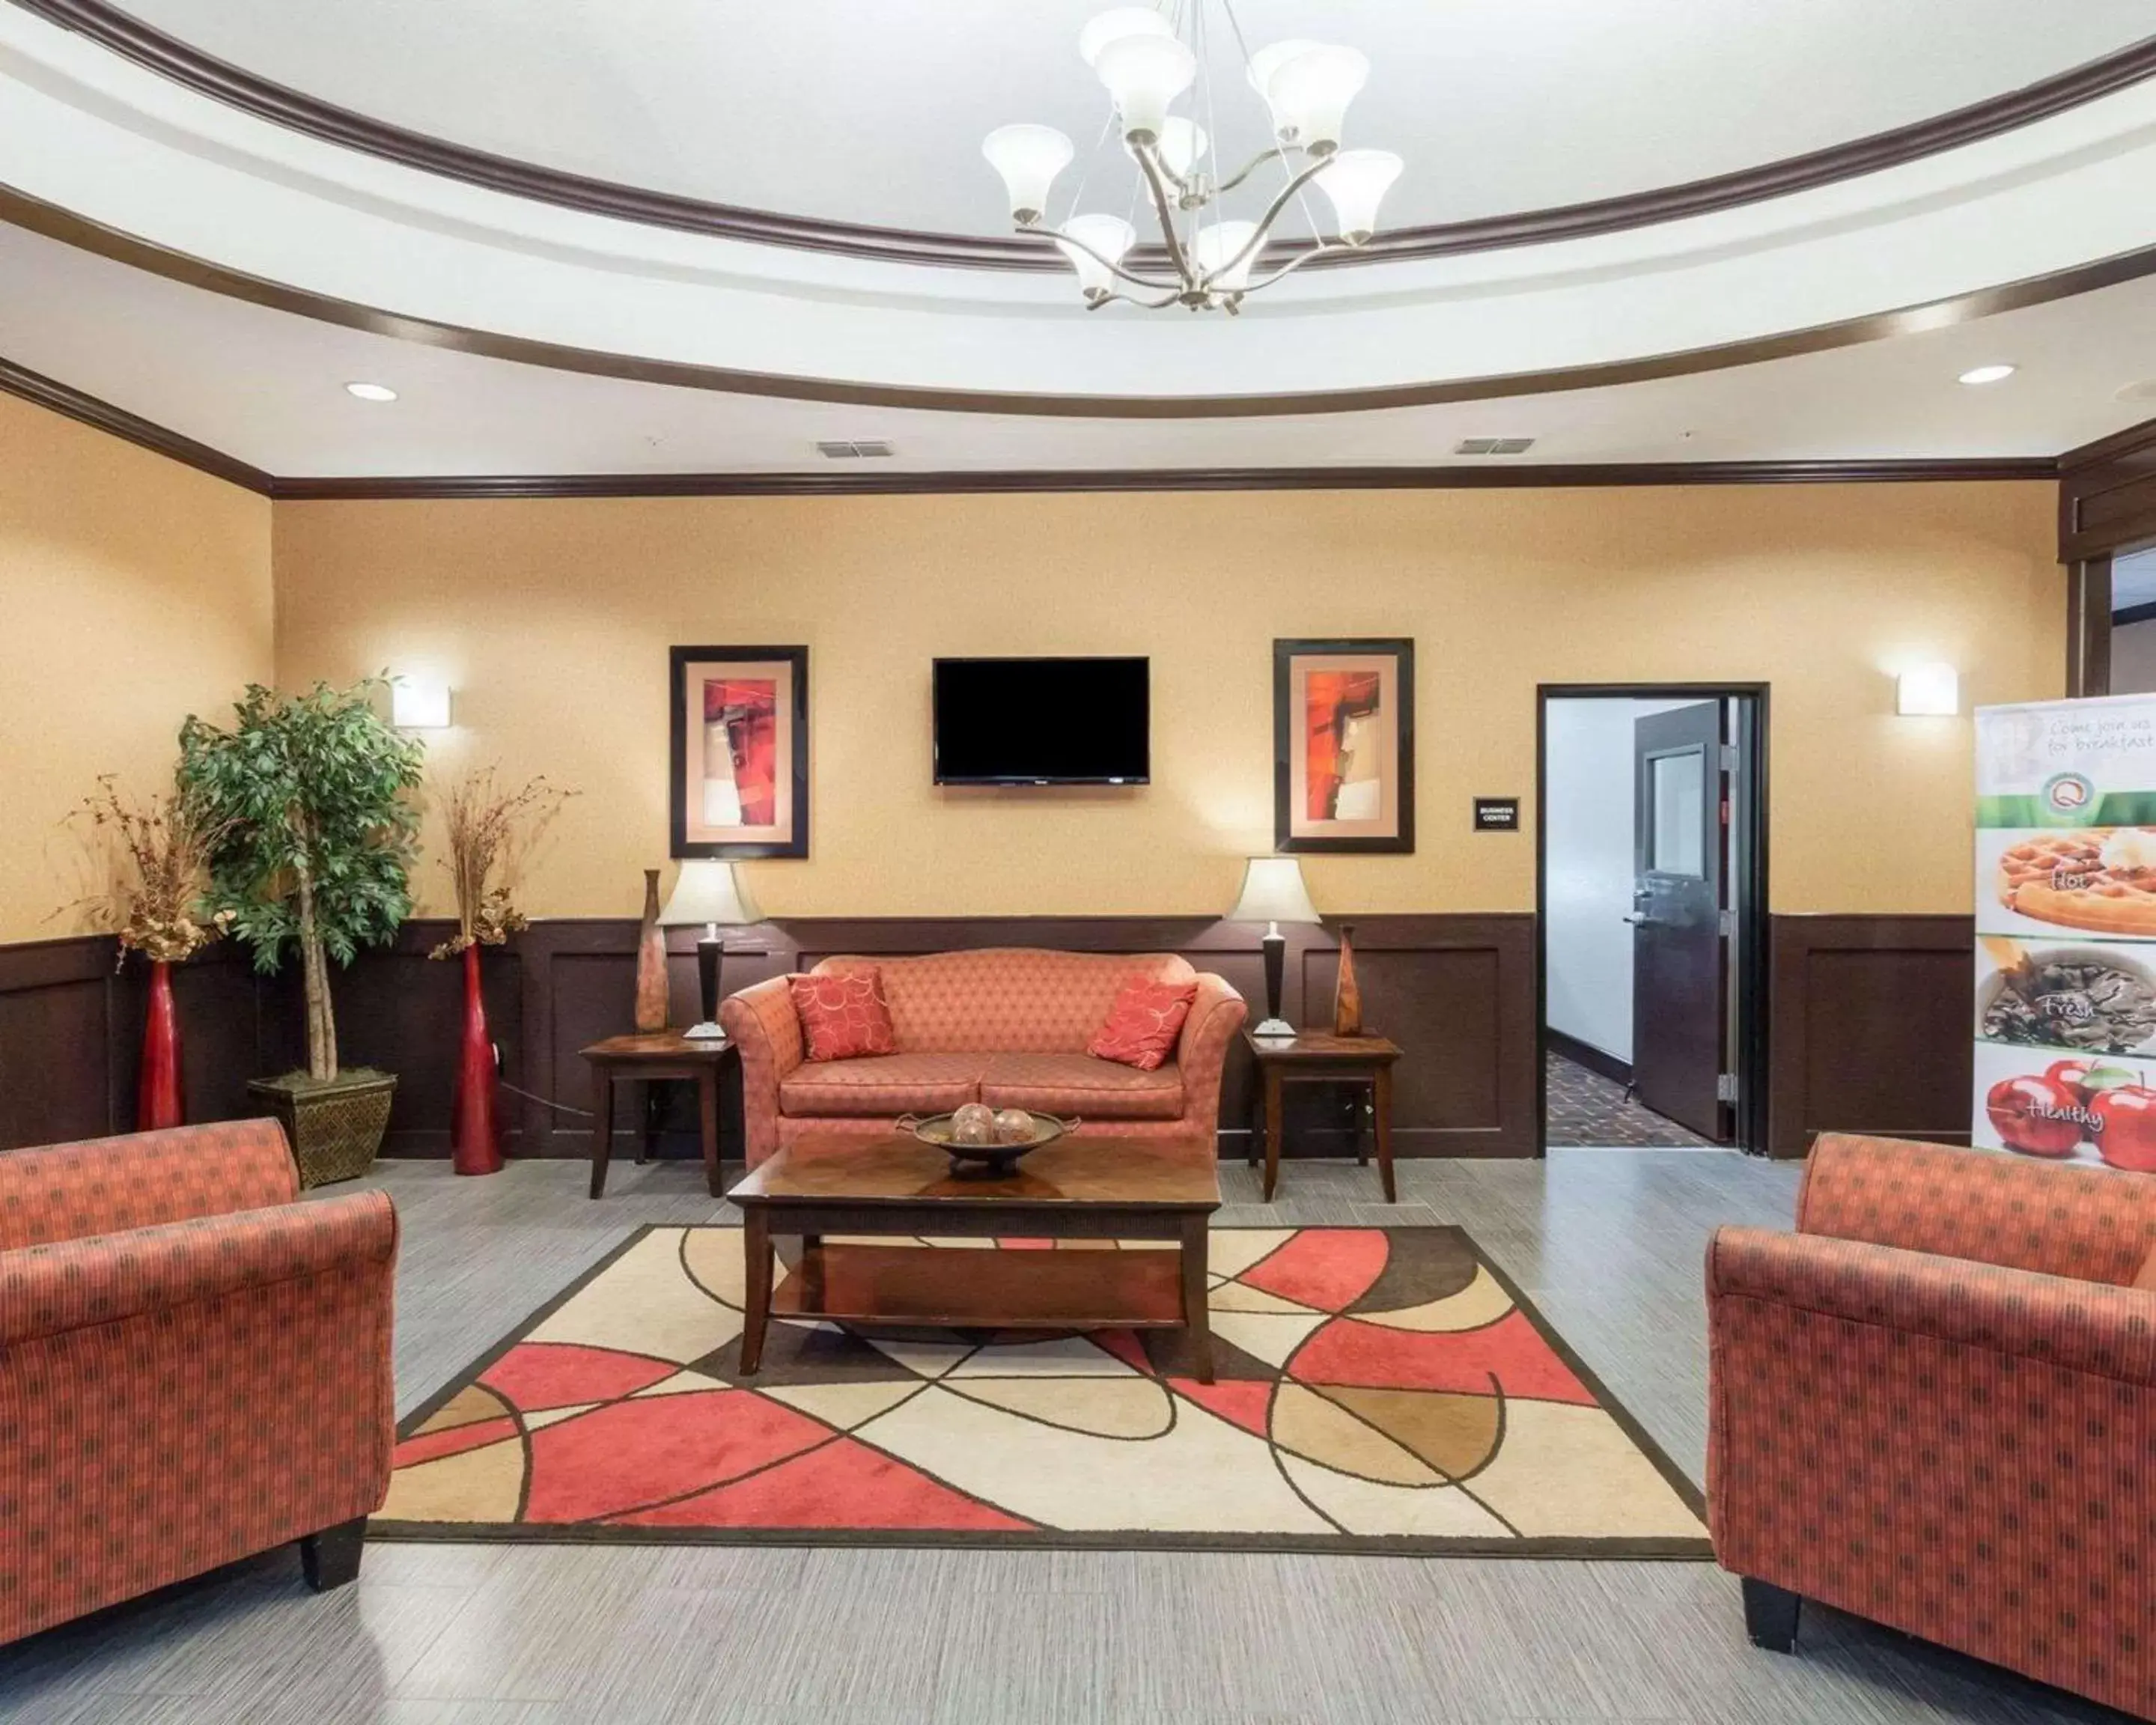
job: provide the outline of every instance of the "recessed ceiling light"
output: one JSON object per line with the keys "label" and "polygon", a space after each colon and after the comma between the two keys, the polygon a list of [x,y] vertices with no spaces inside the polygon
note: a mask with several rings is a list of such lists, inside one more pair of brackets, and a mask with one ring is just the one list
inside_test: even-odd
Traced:
{"label": "recessed ceiling light", "polygon": [[2156,400],[2156,378],[2145,378],[2126,384],[2114,393],[2113,399],[2123,402],[2144,402]]}
{"label": "recessed ceiling light", "polygon": [[2010,363],[1994,363],[1977,367],[1960,374],[1957,381],[1964,385],[1984,385],[2002,381],[2014,374],[2018,367]]}
{"label": "recessed ceiling light", "polygon": [[349,394],[362,400],[376,403],[393,402],[398,398],[397,391],[380,383],[367,382],[350,382],[343,386]]}

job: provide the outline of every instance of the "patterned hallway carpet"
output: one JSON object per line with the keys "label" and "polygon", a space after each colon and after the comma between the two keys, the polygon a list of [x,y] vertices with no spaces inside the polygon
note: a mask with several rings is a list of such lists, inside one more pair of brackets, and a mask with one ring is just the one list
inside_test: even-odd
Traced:
{"label": "patterned hallway carpet", "polygon": [[1630,1096],[1623,1086],[1553,1051],[1547,1055],[1547,1142],[1553,1147],[1712,1147],[1710,1141],[1644,1106]]}
{"label": "patterned hallway carpet", "polygon": [[[738,1228],[648,1226],[404,1424],[389,1501],[372,1528],[376,1538],[1177,1548],[1625,1558],[1710,1556],[1697,1493],[1459,1228],[1216,1229],[1210,1240],[1216,1383],[1189,1378],[1180,1332],[850,1332],[829,1324],[775,1321],[758,1374],[738,1373],[743,1248]],[[1046,1241],[938,1242],[935,1250],[1045,1250]]]}

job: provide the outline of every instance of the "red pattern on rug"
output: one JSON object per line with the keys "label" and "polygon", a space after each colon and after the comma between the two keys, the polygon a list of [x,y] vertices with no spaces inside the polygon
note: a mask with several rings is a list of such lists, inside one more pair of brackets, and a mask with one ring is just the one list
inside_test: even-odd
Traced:
{"label": "red pattern on rug", "polygon": [[678,1366],[639,1355],[573,1344],[526,1343],[490,1368],[479,1381],[526,1413],[618,1399],[657,1384],[675,1374]]}
{"label": "red pattern on rug", "polygon": [[829,1428],[774,1401],[745,1390],[726,1389],[634,1399],[602,1407],[536,1432],[531,1436],[531,1478],[525,1518],[542,1522],[584,1521],[621,1513],[731,1480],[821,1442],[829,1435]]}
{"label": "red pattern on rug", "polygon": [[1517,1309],[1493,1324],[1462,1332],[1416,1332],[1339,1318],[1316,1331],[1291,1363],[1295,1378],[1315,1384],[1489,1394],[1494,1386],[1508,1397],[1593,1406],[1596,1399]]}
{"label": "red pattern on rug", "polygon": [[851,1438],[841,1438],[762,1471],[673,1503],[610,1518],[624,1526],[737,1527],[1023,1532],[1035,1525],[975,1500]]}
{"label": "red pattern on rug", "polygon": [[1341,1312],[1371,1289],[1385,1266],[1389,1250],[1383,1234],[1373,1230],[1309,1229],[1299,1232],[1236,1280],[1254,1288],[1326,1312]]}

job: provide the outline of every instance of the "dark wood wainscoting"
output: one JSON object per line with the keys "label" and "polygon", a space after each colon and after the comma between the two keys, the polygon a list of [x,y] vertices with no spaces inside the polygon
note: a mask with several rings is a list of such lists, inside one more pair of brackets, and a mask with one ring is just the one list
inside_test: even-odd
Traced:
{"label": "dark wood wainscoting", "polygon": [[[1394,1094],[1396,1149],[1403,1156],[1532,1156],[1535,1151],[1533,922],[1527,915],[1435,915],[1352,918],[1367,1021],[1410,1050]],[[125,1130],[131,1122],[143,992],[140,964],[115,969],[112,942],[89,937],[0,948],[0,1147]],[[501,1049],[509,1148],[514,1155],[583,1156],[589,1147],[589,1079],[577,1050],[627,1026],[631,1015],[636,925],[630,918],[543,921],[485,957],[490,1025]],[[1262,968],[1254,932],[1207,918],[795,919],[740,938],[724,962],[727,993],[844,952],[894,956],[1004,944],[1105,952],[1177,951],[1261,1004]],[[400,1079],[386,1154],[446,1155],[461,995],[459,968],[425,959],[449,927],[429,920],[408,925],[390,949],[366,954],[334,982],[344,1060],[394,1070]],[[226,1117],[248,1112],[244,1080],[296,1063],[300,1026],[295,975],[256,978],[238,950],[214,948],[177,973],[190,1117]],[[1337,938],[1331,928],[1291,929],[1282,1011],[1298,1024],[1327,1018],[1337,968]],[[1353,1093],[1313,1086],[1297,1095],[1289,1153],[1332,1154],[1343,1147]],[[1221,1117],[1231,1153],[1240,1153],[1251,1097],[1248,1060],[1238,1045],[1227,1071]],[[670,976],[678,1021],[694,1015],[693,931],[675,931]],[[694,1153],[686,1094],[662,1096],[668,1153]],[[740,1142],[738,1083],[730,1073],[721,1124],[730,1148]]]}
{"label": "dark wood wainscoting", "polygon": [[1771,918],[1769,1149],[1776,1157],[1802,1157],[1820,1131],[1848,1131],[1965,1144],[1970,1137],[1974,933],[1972,917],[1951,916],[1778,915]]}

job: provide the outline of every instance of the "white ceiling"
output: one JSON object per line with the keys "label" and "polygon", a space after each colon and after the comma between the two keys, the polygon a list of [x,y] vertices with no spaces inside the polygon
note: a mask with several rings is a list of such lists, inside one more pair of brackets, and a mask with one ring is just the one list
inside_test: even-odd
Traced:
{"label": "white ceiling", "polygon": [[[978,151],[986,131],[1014,120],[1044,120],[1091,147],[1106,117],[1105,97],[1074,51],[1079,26],[1110,0],[121,0],[126,11],[205,51],[309,94],[413,131],[584,175],[747,207],[875,225],[976,234],[1004,231],[999,188]],[[1375,68],[1350,117],[1350,141],[1395,148],[1410,164],[1387,208],[1387,225],[1420,224],[1556,206],[1670,185],[1784,158],[1938,115],[2071,68],[2156,32],[2151,0],[1241,0],[1235,9],[1249,44],[1313,34],[1363,48]],[[1245,156],[1264,142],[1260,106],[1245,85],[1218,0],[1208,0],[1223,157]],[[1097,158],[1087,204],[1119,206],[1132,175],[1111,147]]]}
{"label": "white ceiling", "polygon": [[[2156,279],[1893,341],[1660,382],[1481,403],[1280,418],[1117,421],[896,410],[725,394],[557,372],[373,336],[229,300],[0,224],[0,353],[282,476],[1028,470],[1445,464],[1462,436],[1529,434],[1538,441],[1522,463],[2049,455],[2139,421],[2147,402],[2115,398],[2123,385],[2156,376]],[[827,463],[813,447],[826,438],[891,438],[896,461]],[[2000,358],[2021,367],[2007,383],[1973,389],[1953,381],[1963,369]],[[390,383],[402,399],[385,407],[354,401],[340,386],[356,378]]]}

